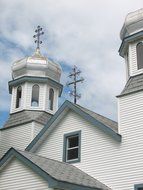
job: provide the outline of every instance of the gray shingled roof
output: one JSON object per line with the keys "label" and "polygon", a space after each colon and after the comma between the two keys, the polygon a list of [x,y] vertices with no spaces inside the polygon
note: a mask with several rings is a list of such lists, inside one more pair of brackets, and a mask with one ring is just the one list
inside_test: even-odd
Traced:
{"label": "gray shingled roof", "polygon": [[3,128],[2,129],[19,125],[33,121],[35,121],[44,125],[46,124],[51,117],[52,115],[46,112],[42,111],[35,111],[26,110],[22,111],[11,114],[10,115]]}
{"label": "gray shingled roof", "polygon": [[96,189],[96,188],[102,190],[111,190],[111,189],[97,180],[86,173],[82,171],[76,167],[67,163],[61,162],[51,159],[39,156],[29,152],[17,150],[17,151],[33,163],[39,167],[45,172],[53,178],[57,180],[62,182],[66,182],[72,184],[80,185],[81,186],[90,187]]}
{"label": "gray shingled roof", "polygon": [[79,108],[94,118],[105,125],[110,128],[116,132],[118,132],[118,123],[106,117],[96,113],[90,110],[88,110],[88,109],[76,104],[75,106],[79,107]]}
{"label": "gray shingled roof", "polygon": [[125,86],[123,90],[119,96],[116,97],[118,97],[129,94],[135,92],[137,92],[143,90],[143,74],[138,74],[140,75],[132,76],[130,77]]}

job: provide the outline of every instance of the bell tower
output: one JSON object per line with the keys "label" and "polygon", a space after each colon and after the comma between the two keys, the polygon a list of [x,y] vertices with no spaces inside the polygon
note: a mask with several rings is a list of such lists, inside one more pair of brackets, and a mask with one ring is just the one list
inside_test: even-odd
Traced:
{"label": "bell tower", "polygon": [[127,138],[132,135],[134,135],[130,133],[133,131],[135,136],[135,131],[139,132],[138,133],[138,140],[140,140],[143,130],[143,75],[143,9],[141,9],[137,10],[137,11],[129,13],[126,18],[120,33],[120,37],[122,41],[119,51],[120,56],[121,56],[125,59],[126,71],[126,78],[127,80],[124,88],[121,93],[118,97],[118,117],[119,129],[122,134]]}
{"label": "bell tower", "polygon": [[39,25],[35,31],[36,33],[37,34],[32,37],[37,38],[34,42],[38,45],[37,46],[35,53],[31,56],[26,57],[23,59],[16,61],[12,66],[12,81],[9,82],[9,93],[12,94],[11,105],[10,113],[12,114],[23,110],[40,111],[44,111],[50,114],[54,114],[57,111],[58,107],[58,98],[61,94],[62,90],[62,86],[60,83],[61,69],[60,65],[50,60],[42,55],[40,51],[40,45],[43,41],[40,41],[40,35],[42,35],[43,34],[42,29]]}
{"label": "bell tower", "polygon": [[8,82],[9,88],[9,92],[11,95],[11,102],[10,115],[3,128],[0,129],[0,157],[11,147],[17,148],[23,150],[27,147],[27,146],[45,125],[51,117],[58,109],[58,99],[62,92],[62,84],[60,83],[60,79],[62,70],[60,65],[50,60],[41,54],[40,49],[40,44],[43,42],[40,40],[40,36],[43,35],[42,29],[39,25],[35,31],[37,33],[32,37],[36,38],[35,42],[37,46],[35,51],[33,55],[26,57],[15,62],[12,66],[12,80]]}

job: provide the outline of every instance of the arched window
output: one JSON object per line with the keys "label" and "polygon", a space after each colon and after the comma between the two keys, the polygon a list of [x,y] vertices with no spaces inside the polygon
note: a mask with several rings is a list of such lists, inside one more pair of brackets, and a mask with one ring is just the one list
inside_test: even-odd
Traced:
{"label": "arched window", "polygon": [[39,105],[39,86],[38,85],[34,85],[32,88],[32,93],[31,102],[31,106],[34,107],[38,107]]}
{"label": "arched window", "polygon": [[49,92],[49,109],[52,110],[53,110],[54,96],[54,91],[51,87],[50,89]]}
{"label": "arched window", "polygon": [[16,108],[19,108],[21,105],[21,101],[22,91],[22,87],[20,85],[17,89],[16,100]]}
{"label": "arched window", "polygon": [[137,63],[138,69],[142,69],[143,67],[143,43],[141,42],[139,43],[138,43],[136,47],[137,55]]}

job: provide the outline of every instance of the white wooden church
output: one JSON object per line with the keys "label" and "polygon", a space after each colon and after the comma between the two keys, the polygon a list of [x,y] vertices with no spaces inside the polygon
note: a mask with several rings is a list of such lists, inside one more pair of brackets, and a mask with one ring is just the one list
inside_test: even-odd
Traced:
{"label": "white wooden church", "polygon": [[143,190],[143,9],[127,14],[125,22],[121,30],[120,36],[122,41],[119,51],[119,53],[125,60],[127,80],[122,92],[117,96],[118,102],[118,123],[71,102],[65,101],[62,106],[58,109],[58,99],[62,92],[62,86],[60,82],[61,70],[60,65],[51,61],[40,53],[39,47],[32,56],[16,61],[12,67],[12,79],[9,83],[9,92],[12,98],[9,118],[3,127],[0,131],[0,190],[96,190]]}

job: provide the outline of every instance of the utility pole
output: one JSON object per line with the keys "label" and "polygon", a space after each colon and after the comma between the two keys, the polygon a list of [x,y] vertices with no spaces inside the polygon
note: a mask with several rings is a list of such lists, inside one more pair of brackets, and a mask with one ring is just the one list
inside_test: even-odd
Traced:
{"label": "utility pole", "polygon": [[77,91],[77,83],[85,81],[83,80],[85,79],[81,77],[80,79],[79,76],[81,72],[82,71],[78,70],[76,66],[74,66],[71,73],[70,73],[68,77],[72,79],[72,81],[71,82],[67,82],[67,86],[73,85],[73,89],[70,93],[70,95],[74,97],[74,101],[75,105],[77,102],[77,98],[81,98],[81,94],[78,94]]}

